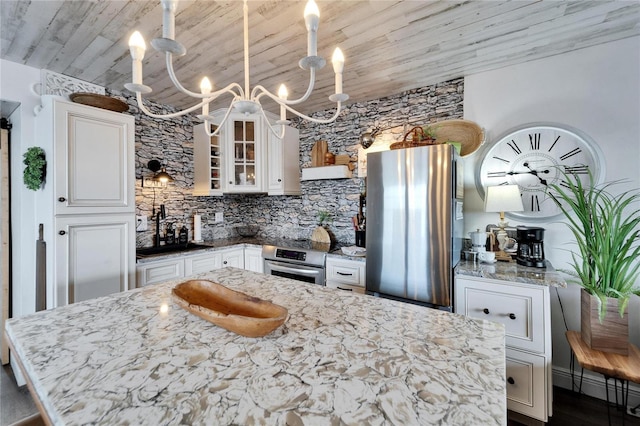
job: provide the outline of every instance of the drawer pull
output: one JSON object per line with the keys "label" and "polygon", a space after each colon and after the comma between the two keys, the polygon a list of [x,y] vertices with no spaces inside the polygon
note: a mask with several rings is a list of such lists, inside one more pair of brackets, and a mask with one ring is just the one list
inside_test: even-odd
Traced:
{"label": "drawer pull", "polygon": [[59,197],[58,200],[60,202],[65,202],[66,200],[66,198],[64,197]]}
{"label": "drawer pull", "polygon": [[354,274],[350,273],[345,273],[337,271],[336,273],[339,275],[346,276],[351,276]]}
{"label": "drawer pull", "polygon": [[342,290],[349,291],[353,291],[353,289],[347,288],[342,288],[338,286],[335,288]]}
{"label": "drawer pull", "polygon": [[511,320],[515,320],[516,319],[516,315],[513,313],[511,313],[508,315]]}
{"label": "drawer pull", "polygon": [[508,383],[512,385],[515,384],[515,380],[511,377],[510,376],[507,380]]}
{"label": "drawer pull", "polygon": [[488,308],[484,308],[483,311],[484,313],[488,315],[490,312]]}
{"label": "drawer pull", "polygon": [[62,230],[61,229],[58,233],[60,234],[58,235],[65,235],[66,233],[66,231]]}

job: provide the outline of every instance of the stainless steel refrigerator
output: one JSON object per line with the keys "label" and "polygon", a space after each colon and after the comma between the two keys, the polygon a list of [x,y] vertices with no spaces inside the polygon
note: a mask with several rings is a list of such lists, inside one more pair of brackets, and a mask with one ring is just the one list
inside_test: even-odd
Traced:
{"label": "stainless steel refrigerator", "polygon": [[378,296],[450,310],[452,305],[453,268],[460,257],[463,234],[462,200],[463,192],[462,166],[453,147],[446,144],[369,153],[367,157],[366,280],[367,293]]}

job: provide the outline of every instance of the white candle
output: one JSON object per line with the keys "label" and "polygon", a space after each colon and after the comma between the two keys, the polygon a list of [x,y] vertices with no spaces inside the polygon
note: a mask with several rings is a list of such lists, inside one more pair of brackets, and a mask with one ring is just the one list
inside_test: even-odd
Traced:
{"label": "white candle", "polygon": [[201,230],[201,215],[196,214],[195,216],[194,214],[194,240],[197,241],[202,241]]}
{"label": "white candle", "polygon": [[319,10],[314,0],[309,0],[305,8],[304,12],[304,16],[306,27],[308,31],[308,56],[317,56],[317,33],[319,22]]}
{"label": "white candle", "polygon": [[[212,87],[212,85],[210,81],[207,77],[204,77],[201,82],[200,87],[202,95],[203,94],[207,94],[211,93]],[[209,105],[208,103],[202,106],[202,115],[207,116],[209,113]]]}
{"label": "white candle", "polygon": [[129,41],[130,52],[132,59],[132,83],[137,84],[142,84],[142,60],[144,56],[146,48],[146,44],[140,32],[136,31],[130,36]]}
{"label": "white candle", "polygon": [[335,94],[342,94],[342,75],[344,67],[344,56],[341,50],[337,47],[334,52],[332,59],[332,63],[335,74]]}
{"label": "white candle", "polygon": [[[283,100],[287,100],[288,94],[287,87],[283,84],[281,84],[278,93],[279,98]],[[284,121],[285,119],[286,121],[286,109],[284,105],[280,105],[280,119]]]}
{"label": "white candle", "polygon": [[163,38],[174,40],[175,38],[175,14],[177,7],[178,0],[162,0],[163,14]]}

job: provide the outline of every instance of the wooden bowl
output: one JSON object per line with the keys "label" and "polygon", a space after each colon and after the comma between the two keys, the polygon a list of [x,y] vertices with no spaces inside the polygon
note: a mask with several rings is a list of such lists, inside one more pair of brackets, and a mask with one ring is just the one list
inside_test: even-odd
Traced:
{"label": "wooden bowl", "polygon": [[259,337],[267,335],[285,322],[288,316],[288,310],[283,307],[261,299],[233,290],[214,282],[206,280],[191,280],[179,284],[172,289],[172,295],[177,304],[184,309],[199,317],[215,324],[225,329],[247,337]]}

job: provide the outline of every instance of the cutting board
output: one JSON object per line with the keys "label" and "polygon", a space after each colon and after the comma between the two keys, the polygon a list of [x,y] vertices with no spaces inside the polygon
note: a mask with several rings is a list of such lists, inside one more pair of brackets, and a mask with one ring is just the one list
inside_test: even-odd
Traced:
{"label": "cutting board", "polygon": [[325,155],[327,153],[328,149],[327,145],[327,141],[320,140],[315,143],[312,149],[311,154],[311,167],[320,167],[324,165]]}

